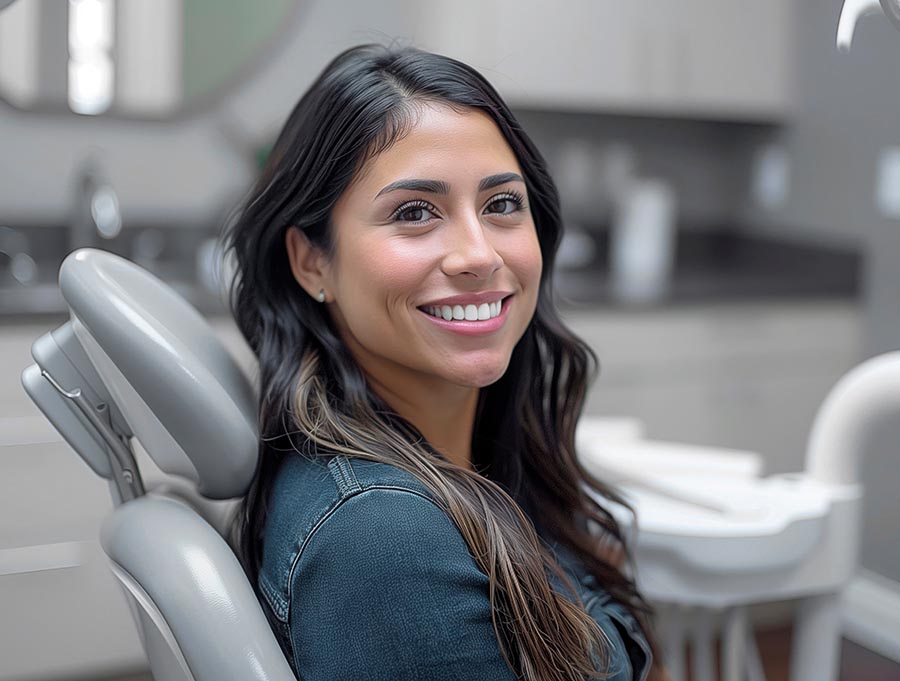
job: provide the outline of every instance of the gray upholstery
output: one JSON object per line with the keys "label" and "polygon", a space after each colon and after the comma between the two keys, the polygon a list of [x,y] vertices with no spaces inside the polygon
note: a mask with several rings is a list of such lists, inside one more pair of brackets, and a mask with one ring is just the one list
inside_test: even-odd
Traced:
{"label": "gray upholstery", "polygon": [[70,307],[74,332],[139,441],[163,471],[192,479],[203,496],[221,499],[243,495],[254,472],[257,455],[256,404],[252,386],[203,317],[176,292],[148,272],[119,256],[95,249],[81,249],[70,254],[62,264],[59,277],[61,293]]}
{"label": "gray upholstery", "polygon": [[[70,253],[60,269],[60,288],[71,310],[70,321],[36,341],[31,352],[37,364],[23,371],[22,385],[48,418],[97,475],[109,479],[115,508],[102,524],[101,543],[124,590],[156,681],[291,681],[295,679],[235,554],[223,538],[230,510],[247,490],[257,462],[256,396],[250,383],[203,317],[166,284],[123,258],[93,248]],[[144,491],[142,476],[154,463],[166,476]],[[131,440],[136,439],[152,461],[138,463]],[[123,475],[138,479],[134,486]]]}
{"label": "gray upholstery", "polygon": [[[118,571],[123,584],[139,602],[148,599],[163,616],[169,631],[178,643],[183,659],[195,679],[224,681],[267,680],[296,681],[232,550],[201,517],[183,502],[150,493],[120,507],[103,522],[101,544]],[[145,612],[152,612],[146,602],[141,604]],[[151,630],[157,632],[166,628],[154,625]]]}

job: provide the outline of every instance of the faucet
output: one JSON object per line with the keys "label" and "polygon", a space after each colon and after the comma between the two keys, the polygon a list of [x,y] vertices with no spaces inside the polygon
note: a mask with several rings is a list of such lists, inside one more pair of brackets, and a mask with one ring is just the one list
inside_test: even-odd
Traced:
{"label": "faucet", "polygon": [[96,245],[97,237],[112,239],[120,233],[122,228],[122,217],[117,195],[110,181],[104,177],[95,161],[89,160],[81,166],[77,180],[74,211],[70,222],[69,239],[69,251]]}

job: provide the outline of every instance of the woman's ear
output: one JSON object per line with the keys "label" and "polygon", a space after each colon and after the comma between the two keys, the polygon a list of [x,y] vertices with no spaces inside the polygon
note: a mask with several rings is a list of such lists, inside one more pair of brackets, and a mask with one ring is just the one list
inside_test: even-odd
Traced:
{"label": "woman's ear", "polygon": [[327,289],[327,261],[321,250],[313,245],[305,234],[298,227],[292,226],[287,229],[285,237],[285,244],[292,272],[295,279],[310,296],[316,299],[321,289]]}

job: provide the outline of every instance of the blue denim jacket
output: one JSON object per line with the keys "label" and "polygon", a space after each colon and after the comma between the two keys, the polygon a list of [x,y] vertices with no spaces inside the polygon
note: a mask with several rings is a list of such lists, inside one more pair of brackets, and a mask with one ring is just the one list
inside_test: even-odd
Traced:
{"label": "blue denim jacket", "polygon": [[[491,620],[487,576],[477,568],[459,531],[418,480],[394,466],[336,456],[311,459],[290,454],[279,469],[269,502],[259,586],[270,621],[298,679],[313,681],[337,679],[408,680],[495,680],[516,678],[502,657]],[[646,640],[631,615],[588,577],[561,560],[561,565],[573,575],[588,613],[597,621],[612,645],[608,671],[611,681],[645,680],[650,668],[650,651]]]}

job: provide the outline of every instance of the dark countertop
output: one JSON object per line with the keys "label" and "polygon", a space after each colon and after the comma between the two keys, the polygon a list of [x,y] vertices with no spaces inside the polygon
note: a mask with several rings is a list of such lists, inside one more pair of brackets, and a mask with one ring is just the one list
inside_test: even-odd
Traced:
{"label": "dark countertop", "polygon": [[[815,245],[791,243],[769,238],[720,230],[703,232],[685,230],[678,233],[675,261],[667,296],[659,304],[686,304],[778,298],[815,298],[858,297],[861,289],[862,257],[858,252]],[[596,245],[595,257],[589,266],[575,270],[558,270],[556,278],[557,302],[562,307],[581,307],[604,304],[618,305],[610,279],[608,229],[591,232]]]}

